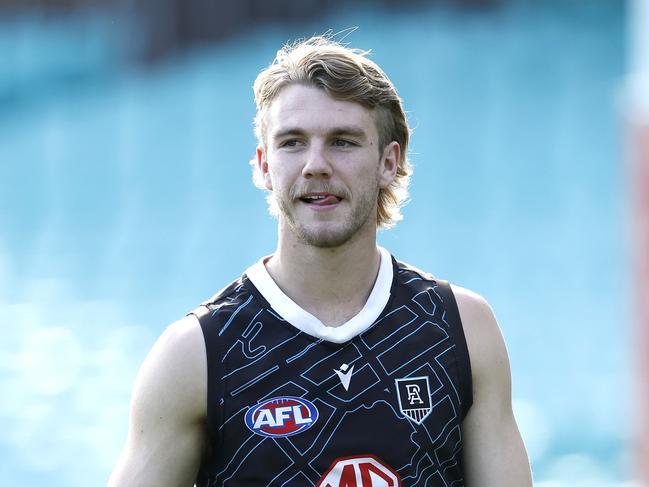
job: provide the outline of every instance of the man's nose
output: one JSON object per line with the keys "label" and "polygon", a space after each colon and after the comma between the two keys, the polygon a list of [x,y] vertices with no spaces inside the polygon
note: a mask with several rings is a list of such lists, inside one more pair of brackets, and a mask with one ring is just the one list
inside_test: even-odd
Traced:
{"label": "man's nose", "polygon": [[319,144],[312,144],[306,155],[305,163],[301,174],[306,178],[321,177],[329,177],[332,173],[332,167],[326,153],[325,147]]}

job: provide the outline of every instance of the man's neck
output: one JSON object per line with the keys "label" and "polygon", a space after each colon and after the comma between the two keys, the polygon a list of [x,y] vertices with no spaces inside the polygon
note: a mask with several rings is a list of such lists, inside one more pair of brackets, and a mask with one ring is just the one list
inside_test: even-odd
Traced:
{"label": "man's neck", "polygon": [[363,308],[372,290],[379,270],[381,259],[376,243],[376,233],[372,235],[361,236],[336,249],[319,248],[301,243],[283,241],[280,239],[277,250],[266,263],[266,268],[273,279],[283,292],[301,307],[315,316],[326,326],[338,326],[348,321]]}

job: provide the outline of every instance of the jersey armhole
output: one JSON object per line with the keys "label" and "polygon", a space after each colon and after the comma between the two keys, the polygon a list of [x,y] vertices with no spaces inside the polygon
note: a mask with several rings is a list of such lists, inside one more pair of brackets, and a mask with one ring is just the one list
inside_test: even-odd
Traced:
{"label": "jersey armhole", "polygon": [[470,357],[461,319],[455,297],[451,287],[448,281],[435,279],[438,285],[436,289],[444,304],[445,309],[443,319],[448,325],[449,334],[454,342],[458,366],[457,365],[459,380],[462,419],[466,416],[473,402],[472,377]]}
{"label": "jersey armhole", "polygon": [[202,332],[205,343],[206,351],[207,375],[206,379],[207,389],[206,419],[209,435],[216,434],[221,420],[221,408],[217,408],[217,416],[213,417],[215,412],[211,408],[214,404],[219,404],[222,396],[221,392],[214,389],[213,384],[221,384],[219,373],[220,367],[217,358],[222,356],[219,349],[221,341],[219,335],[218,327],[210,325],[213,310],[204,303],[187,314],[193,315],[198,319]]}

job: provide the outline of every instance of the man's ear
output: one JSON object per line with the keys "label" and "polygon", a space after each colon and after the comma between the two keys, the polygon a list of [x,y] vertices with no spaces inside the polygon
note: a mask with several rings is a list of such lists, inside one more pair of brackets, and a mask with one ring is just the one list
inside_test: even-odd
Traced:
{"label": "man's ear", "polygon": [[399,143],[395,141],[392,141],[384,148],[380,163],[379,186],[382,190],[388,188],[395,179],[401,155],[401,149]]}
{"label": "man's ear", "polygon": [[265,149],[261,146],[258,146],[256,150],[257,163],[265,188],[271,191],[273,190],[272,186],[272,182],[270,176],[268,168],[268,163],[266,159]]}

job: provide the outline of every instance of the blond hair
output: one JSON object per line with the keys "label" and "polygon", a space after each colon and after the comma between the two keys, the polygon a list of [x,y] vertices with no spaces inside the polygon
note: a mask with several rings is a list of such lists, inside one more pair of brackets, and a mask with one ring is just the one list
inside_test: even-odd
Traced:
{"label": "blond hair", "polygon": [[[315,36],[309,39],[286,45],[278,51],[274,61],[257,76],[253,86],[257,111],[255,119],[255,134],[260,145],[266,146],[266,115],[270,105],[282,88],[290,84],[304,84],[322,89],[335,99],[356,102],[372,111],[379,138],[379,155],[391,141],[399,142],[401,153],[395,178],[389,187],[379,191],[377,206],[377,227],[390,227],[402,218],[401,207],[407,202],[409,180],[413,170],[407,157],[409,129],[401,101],[394,86],[377,64],[367,58],[369,52],[346,47],[327,36]],[[271,213],[277,214],[277,208],[271,202]],[[255,180],[257,186],[263,187],[257,174]]]}

